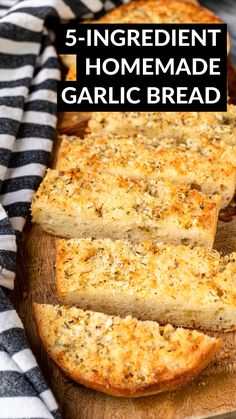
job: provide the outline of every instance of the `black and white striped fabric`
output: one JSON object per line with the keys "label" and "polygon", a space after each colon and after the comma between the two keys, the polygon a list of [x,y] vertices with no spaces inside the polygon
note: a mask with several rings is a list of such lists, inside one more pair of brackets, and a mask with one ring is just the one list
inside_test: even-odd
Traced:
{"label": "black and white striped fabric", "polygon": [[52,146],[52,140],[56,124],[56,89],[60,74],[56,52],[51,43],[45,23],[49,16],[64,21],[76,18],[92,18],[95,14],[104,12],[123,2],[111,0],[0,0],[0,418],[59,418],[60,416],[55,399],[44,381],[35,359],[28,346],[21,321],[8,300],[5,288],[13,289],[16,263],[17,238],[24,225],[33,192],[37,187],[44,173]]}

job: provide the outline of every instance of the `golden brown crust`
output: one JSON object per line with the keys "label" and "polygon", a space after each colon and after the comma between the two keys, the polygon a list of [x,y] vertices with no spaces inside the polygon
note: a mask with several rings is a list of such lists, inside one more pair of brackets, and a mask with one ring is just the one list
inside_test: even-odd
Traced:
{"label": "golden brown crust", "polygon": [[[73,370],[69,371],[64,369],[60,363],[60,360],[53,359],[58,366],[64,373],[67,377],[79,383],[80,384],[97,391],[99,391],[112,396],[121,397],[145,397],[162,393],[170,391],[174,391],[194,380],[199,373],[212,361],[216,353],[220,347],[220,341],[218,340],[209,347],[205,351],[198,360],[198,365],[190,371],[182,372],[171,379],[163,380],[163,382],[144,387],[140,387],[134,391],[127,388],[127,389],[117,387],[109,386],[105,384],[95,383],[93,381],[85,380],[78,374]],[[46,347],[46,343],[44,342],[44,347]]]}
{"label": "golden brown crust", "polygon": [[[162,392],[174,390],[193,379],[212,359],[220,346],[220,340],[212,338],[195,331],[191,332],[183,329],[174,329],[170,326],[164,327],[161,333],[158,324],[151,322],[142,322],[132,318],[123,319],[113,316],[107,316],[100,313],[90,312],[72,308],[35,304],[35,315],[41,339],[47,351],[59,367],[66,375],[79,383],[99,391],[116,396],[134,397],[145,396]],[[122,335],[127,343],[119,345],[113,342],[112,337],[119,340]],[[133,343],[137,338],[138,354],[135,354],[137,349]],[[98,353],[93,353],[93,343],[95,343]],[[94,356],[98,356],[97,363],[94,363]],[[88,345],[83,353],[82,347]],[[76,338],[72,333],[75,328]],[[81,360],[81,353],[86,355]]]}
{"label": "golden brown crust", "polygon": [[209,10],[198,5],[186,1],[168,0],[170,1],[162,0],[136,0],[126,4],[122,5],[108,13],[99,19],[99,23],[222,23],[221,19]]}

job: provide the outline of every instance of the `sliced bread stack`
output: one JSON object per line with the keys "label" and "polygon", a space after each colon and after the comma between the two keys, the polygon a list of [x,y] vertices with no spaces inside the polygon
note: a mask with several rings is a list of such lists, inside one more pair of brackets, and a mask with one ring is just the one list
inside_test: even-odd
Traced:
{"label": "sliced bread stack", "polygon": [[[41,224],[45,230],[56,235],[78,239],[59,242],[57,253],[56,274],[58,298],[65,304],[80,308],[55,307],[42,305],[36,305],[36,318],[42,339],[49,353],[58,365],[66,374],[80,383],[113,395],[136,397],[174,389],[194,378],[211,360],[220,345],[220,339],[211,338],[201,333],[180,328],[184,327],[215,331],[235,330],[235,275],[236,269],[235,254],[223,258],[216,252],[205,249],[213,246],[219,209],[227,204],[232,197],[235,184],[235,168],[228,160],[224,161],[225,152],[222,146],[205,139],[205,148],[194,147],[190,143],[180,144],[176,138],[164,140],[137,135],[132,137],[96,134],[89,135],[83,140],[76,138],[63,138],[56,171],[49,169],[35,196],[32,205],[33,220]],[[135,325],[135,334],[125,327],[129,324]],[[133,341],[138,344],[140,350],[134,351]],[[157,323],[165,325],[171,323],[176,329],[169,325],[162,328]],[[145,336],[145,345],[139,345]],[[187,244],[203,247],[191,248]],[[146,361],[144,373],[142,359]],[[96,363],[92,364],[96,352]],[[119,340],[125,334],[126,340]],[[169,346],[173,339],[174,347]],[[191,349],[186,342],[191,342]],[[93,332],[98,329],[98,335]],[[170,352],[173,358],[167,356]]]}
{"label": "sliced bread stack", "polygon": [[[224,257],[212,250],[220,208],[226,207],[234,195],[236,156],[236,108],[230,105],[226,113],[94,113],[89,123],[90,134],[83,140],[64,136],[59,154],[56,170],[49,170],[35,195],[32,205],[33,221],[40,224],[47,232],[71,239],[58,241],[56,257],[56,277],[57,293],[64,306],[35,304],[35,314],[41,338],[49,354],[66,375],[88,387],[118,396],[138,397],[173,390],[193,379],[213,358],[221,343],[217,337],[210,337],[201,332],[181,328],[199,328],[210,332],[236,330],[236,297],[235,292],[236,254]],[[219,23],[219,19],[205,9],[185,1],[137,0],[118,8],[100,19],[100,23]],[[75,66],[70,71],[69,78],[75,79]]]}

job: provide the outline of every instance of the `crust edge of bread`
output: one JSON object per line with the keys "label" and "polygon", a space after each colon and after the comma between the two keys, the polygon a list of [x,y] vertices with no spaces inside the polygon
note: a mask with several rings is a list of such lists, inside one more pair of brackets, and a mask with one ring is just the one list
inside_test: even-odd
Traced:
{"label": "crust edge of bread", "polygon": [[44,324],[40,314],[40,304],[34,303],[34,312],[40,338],[48,354],[68,378],[70,378],[76,382],[97,391],[100,391],[108,395],[119,397],[143,397],[157,394],[168,391],[174,391],[193,380],[212,360],[221,345],[221,339],[212,340],[202,352],[196,361],[194,366],[177,374],[172,378],[167,379],[151,385],[139,387],[135,389],[117,387],[111,386],[105,383],[104,384],[91,381],[85,379],[72,368],[69,370],[63,366],[63,357],[55,356],[51,352],[49,348],[43,332]]}

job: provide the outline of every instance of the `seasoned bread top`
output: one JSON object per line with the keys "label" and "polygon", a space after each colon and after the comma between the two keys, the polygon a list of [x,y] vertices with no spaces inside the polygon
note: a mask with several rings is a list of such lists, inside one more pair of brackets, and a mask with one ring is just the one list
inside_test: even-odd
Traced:
{"label": "seasoned bread top", "polygon": [[58,158],[57,167],[60,170],[66,170],[77,167],[83,170],[99,170],[121,175],[141,178],[145,177],[156,178],[164,178],[178,183],[179,179],[184,179],[184,183],[193,183],[200,185],[204,183],[224,183],[228,176],[235,173],[235,168],[225,158],[225,149],[215,146],[206,140],[204,148],[200,149],[190,142],[179,144],[178,139],[166,139],[150,138],[140,135],[130,137],[126,135],[120,136],[106,135],[93,133],[82,139],[75,137],[69,137],[63,136]]}
{"label": "seasoned bread top", "polygon": [[210,143],[220,147],[225,148],[225,157],[236,166],[236,106],[232,105],[228,105],[227,112],[145,112],[94,112],[88,124],[89,130],[98,134],[102,135],[110,133],[114,135],[123,135],[128,133],[132,136],[139,134],[160,139],[173,138],[181,144],[185,144],[189,147],[197,148],[201,150]]}
{"label": "seasoned bread top", "polygon": [[[217,141],[221,135],[226,136],[225,143],[234,145],[236,141],[236,105],[228,104],[226,112],[93,112],[89,125],[92,129],[91,125],[95,120],[100,126],[101,130],[112,130],[113,124],[120,123],[127,124],[135,130],[144,134],[146,130],[155,130],[158,138],[162,132],[161,138],[165,138],[166,136],[170,136],[170,132],[178,135],[183,134],[185,139],[187,133],[192,135],[194,137],[200,129],[201,134],[205,133],[206,137],[215,138],[211,136],[214,132]],[[180,134],[176,132],[176,128],[182,128]]]}
{"label": "seasoned bread top", "polygon": [[109,316],[101,313],[72,308],[55,306],[43,304],[35,304],[35,313],[40,335],[45,346],[49,353],[64,371],[72,378],[98,389],[102,388],[109,393],[109,387],[123,395],[135,395],[136,392],[145,393],[145,389],[160,384],[164,390],[168,382],[179,378],[185,383],[187,377],[185,375],[187,370],[193,378],[200,366],[209,362],[220,343],[219,339],[214,339],[196,331],[191,331],[181,328],[175,329],[170,325],[160,328],[157,323],[148,321],[140,321],[129,316],[123,319],[117,316]]}
{"label": "seasoned bread top", "polygon": [[126,4],[122,5],[103,16],[99,19],[99,23],[222,23],[221,19],[208,9],[204,8],[199,5],[193,4],[187,1],[182,1],[172,0],[168,1],[164,0],[136,0]]}
{"label": "seasoned bread top", "polygon": [[160,226],[168,220],[175,219],[176,228],[181,227],[185,229],[198,228],[212,231],[213,225],[215,226],[215,218],[222,199],[217,195],[207,196],[185,185],[178,185],[158,180],[138,180],[96,172],[85,172],[74,170],[63,172],[48,169],[47,173],[33,199],[32,208],[33,217],[38,204],[41,208],[50,205],[74,216],[81,214],[89,219],[101,219],[108,222],[119,221],[123,223],[134,223],[151,227]]}
{"label": "seasoned bread top", "polygon": [[109,239],[95,240],[87,238],[87,239],[60,240],[57,247],[57,259],[56,268],[58,284],[62,290],[67,289],[71,292],[77,291],[94,292],[98,290],[117,292],[144,297],[169,299],[173,299],[172,305],[176,299],[179,304],[182,299],[184,306],[195,307],[210,306],[215,304],[236,307],[236,252],[226,256],[221,256],[217,251],[205,249],[201,247],[194,247],[159,243],[155,244],[150,241],[146,241],[139,243],[132,243],[122,240],[113,241]]}

